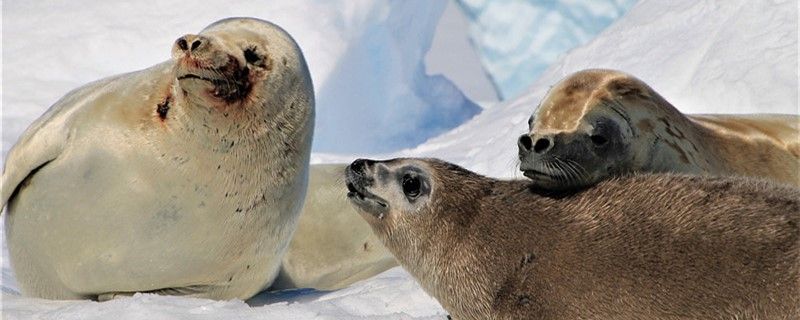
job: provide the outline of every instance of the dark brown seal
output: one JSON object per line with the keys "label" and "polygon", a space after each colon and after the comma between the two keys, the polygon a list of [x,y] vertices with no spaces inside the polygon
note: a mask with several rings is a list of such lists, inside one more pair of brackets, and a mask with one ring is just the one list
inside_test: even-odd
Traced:
{"label": "dark brown seal", "polygon": [[572,194],[546,193],[531,189],[529,181],[502,181],[484,177],[451,164],[431,159],[397,159],[385,161],[355,160],[347,170],[348,197],[407,271],[457,319],[800,319],[800,190],[759,180],[673,175],[635,175],[603,181],[591,188]]}

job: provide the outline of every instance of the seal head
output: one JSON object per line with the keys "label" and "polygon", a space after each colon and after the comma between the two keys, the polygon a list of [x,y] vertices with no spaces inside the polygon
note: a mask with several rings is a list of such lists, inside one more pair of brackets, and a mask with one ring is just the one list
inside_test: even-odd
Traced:
{"label": "seal head", "polygon": [[590,185],[607,176],[625,173],[634,159],[632,140],[636,133],[630,124],[630,117],[621,106],[629,94],[640,94],[649,92],[647,87],[640,83],[619,83],[609,82],[606,73],[587,71],[572,76],[557,84],[543,100],[537,111],[529,120],[529,129],[531,133],[522,135],[518,140],[520,168],[524,175],[533,180],[537,186],[551,190],[574,189]]}

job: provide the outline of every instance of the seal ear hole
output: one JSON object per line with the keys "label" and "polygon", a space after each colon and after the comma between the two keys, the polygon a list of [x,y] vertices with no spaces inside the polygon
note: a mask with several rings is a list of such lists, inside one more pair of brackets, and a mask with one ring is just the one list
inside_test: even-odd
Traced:
{"label": "seal ear hole", "polygon": [[401,183],[403,191],[406,197],[412,200],[417,198],[421,193],[421,185],[422,185],[420,180],[417,176],[409,174],[405,174],[402,178]]}
{"label": "seal ear hole", "polygon": [[608,141],[609,140],[605,137],[604,136],[595,134],[590,136],[591,141],[597,146],[601,146],[606,144]]}

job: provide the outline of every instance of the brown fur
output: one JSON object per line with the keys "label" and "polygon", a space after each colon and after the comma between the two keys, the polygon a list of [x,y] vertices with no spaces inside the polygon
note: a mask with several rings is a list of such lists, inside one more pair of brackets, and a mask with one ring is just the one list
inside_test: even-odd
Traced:
{"label": "brown fur", "polygon": [[[573,171],[587,170],[586,176],[540,186],[552,189],[569,189],[590,185],[608,177],[630,172],[673,172],[718,175],[737,175],[766,178],[800,187],[800,117],[793,115],[684,115],[641,80],[621,72],[610,70],[584,70],[566,78],[556,85],[542,102],[534,117],[528,135],[533,142],[547,137],[559,145],[579,140],[570,148],[564,148],[559,152],[556,145],[548,151],[567,161],[573,160],[580,163],[580,167]],[[619,144],[627,147],[612,151],[623,159],[611,159],[604,155],[588,156],[595,150],[588,139],[579,139],[593,133],[590,120],[599,117],[612,118],[626,134]],[[546,152],[540,155],[520,148],[521,170],[544,170],[554,165],[536,165],[548,161]],[[575,144],[583,144],[589,147],[576,147]]]}
{"label": "brown fur", "polygon": [[400,262],[455,319],[800,319],[800,190],[759,180],[672,175],[637,175],[607,180],[589,189],[571,194],[544,194],[532,189],[526,181],[501,181],[481,176],[438,160],[403,159],[377,163],[395,167],[416,166],[426,171],[434,182],[429,199],[413,212],[399,212],[395,203],[390,201],[388,215],[381,220],[362,210],[362,214]]}

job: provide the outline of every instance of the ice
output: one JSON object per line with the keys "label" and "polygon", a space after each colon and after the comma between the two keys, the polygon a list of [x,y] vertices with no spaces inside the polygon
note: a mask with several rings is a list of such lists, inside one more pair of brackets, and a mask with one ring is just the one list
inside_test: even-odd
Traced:
{"label": "ice", "polygon": [[[746,0],[712,1],[679,0],[669,1],[652,0],[639,3],[623,17],[586,44],[566,54],[546,70],[537,81],[516,99],[488,108],[468,122],[415,148],[398,152],[316,153],[311,158],[316,163],[350,161],[357,157],[432,156],[449,160],[481,173],[503,178],[518,177],[516,165],[516,138],[526,130],[526,120],[549,87],[567,74],[586,68],[599,67],[620,69],[643,79],[681,110],[688,113],[732,113],[765,112],[798,114],[798,21],[796,1],[750,1]],[[306,290],[262,294],[246,303],[239,301],[218,302],[199,299],[142,295],[105,303],[82,301],[48,301],[18,297],[5,252],[3,256],[2,309],[4,319],[252,319],[442,319],[445,313],[435,301],[424,293],[408,274],[398,268],[339,291],[319,292]],[[167,52],[154,54],[152,43],[140,46],[133,38],[125,40],[134,54],[112,65],[99,65],[92,70],[93,61],[69,60],[80,69],[66,69],[72,65],[44,60],[46,50],[57,55],[82,48],[73,42],[84,37],[72,23],[87,25],[102,20],[80,10],[54,6],[47,9],[38,8],[41,18],[32,12],[20,18],[37,20],[28,30],[4,26],[5,72],[15,81],[4,81],[4,124],[20,120],[23,127],[49,103],[75,85],[104,75],[146,66],[166,58]],[[340,13],[358,17],[361,3],[345,1],[329,5],[325,2],[312,6],[293,9],[287,4],[264,9],[252,4],[251,13],[232,10],[226,5],[209,4],[202,23],[191,24],[196,16],[183,17],[166,13],[176,26],[189,23],[184,32],[194,32],[219,15],[251,15],[268,12],[300,39],[315,39],[313,35],[335,36],[329,30],[305,29],[318,27],[323,19],[332,25],[346,24]],[[318,60],[315,82],[321,83],[337,69],[334,61]],[[343,51],[343,44],[306,42],[306,50],[327,50],[338,55]],[[154,22],[145,22],[143,35],[152,35],[157,28],[165,28],[165,34],[176,34],[175,29]],[[289,19],[291,14],[316,9],[316,19]],[[26,47],[28,57],[9,57],[10,47]],[[129,9],[139,20],[160,11],[139,12]],[[140,30],[124,23],[113,30]],[[34,4],[17,2],[6,6],[26,8]],[[107,53],[118,55],[126,52],[112,46]],[[86,47],[87,60],[96,58],[91,49]],[[124,13],[107,19],[125,21]],[[41,63],[57,69],[50,75]],[[78,15],[68,21],[61,14]],[[326,13],[340,18],[328,20]],[[163,47],[173,40],[164,38]],[[110,6],[102,3],[97,10]],[[49,40],[37,40],[39,35]]]}
{"label": "ice", "polygon": [[534,82],[547,67],[568,51],[587,42],[627,11],[638,0],[563,0],[559,1],[527,0],[457,0],[470,19],[470,36],[480,53],[482,63],[492,79],[502,99],[514,98]]}

